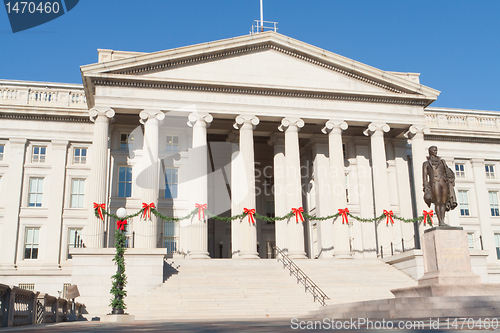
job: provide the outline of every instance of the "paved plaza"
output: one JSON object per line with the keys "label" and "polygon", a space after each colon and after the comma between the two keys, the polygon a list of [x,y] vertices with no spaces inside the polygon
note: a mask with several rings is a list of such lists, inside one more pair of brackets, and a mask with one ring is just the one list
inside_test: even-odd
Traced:
{"label": "paved plaza", "polygon": [[[272,333],[287,332],[347,332],[358,331],[371,332],[375,331],[380,332],[471,332],[481,330],[492,332],[500,332],[499,328],[474,327],[471,331],[468,327],[468,320],[459,320],[454,322],[455,327],[447,324],[447,319],[451,322],[452,318],[439,318],[440,326],[429,327],[429,320],[412,319],[407,321],[394,321],[390,326],[386,320],[383,328],[375,329],[365,325],[357,326],[357,329],[329,329],[325,327],[307,328],[312,322],[303,321],[301,330],[297,321],[293,325],[290,320],[266,320],[192,321],[137,321],[130,323],[104,323],[97,321],[87,321],[51,324],[44,324],[16,327],[0,328],[0,332],[27,332],[46,333],[68,332],[77,333],[90,332],[94,333],[103,332],[182,332],[194,333],[231,332],[243,333],[248,332],[268,332]],[[410,324],[419,322],[424,321],[426,326],[413,329],[397,329],[399,323]],[[470,318],[477,322],[478,318]],[[392,326],[394,329],[386,329]]]}

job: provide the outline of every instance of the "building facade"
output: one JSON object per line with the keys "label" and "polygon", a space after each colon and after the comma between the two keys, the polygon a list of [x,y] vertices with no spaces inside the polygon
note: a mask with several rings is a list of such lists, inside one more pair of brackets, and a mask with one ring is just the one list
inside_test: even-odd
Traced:
{"label": "building facade", "polygon": [[[131,214],[152,203],[165,218],[137,216],[128,220],[128,247],[149,249],[164,248],[166,253],[191,258],[273,258],[275,244],[296,259],[325,259],[371,257],[394,255],[419,246],[418,237],[426,226],[421,223],[359,221],[384,215],[384,211],[393,211],[394,215],[411,220],[430,210],[422,200],[422,167],[429,146],[434,145],[456,174],[456,191],[459,206],[447,215],[447,223],[463,227],[468,232],[470,249],[485,250],[490,283],[500,280],[500,219],[499,212],[500,114],[492,112],[429,107],[440,93],[419,83],[419,74],[383,71],[273,32],[268,32],[152,53],[99,50],[99,63],[81,67],[83,85],[0,80],[0,250],[0,283],[34,285],[36,289],[55,293],[71,282],[71,247],[101,248],[113,246],[116,221],[106,215],[103,221],[94,214],[93,203],[102,204],[112,213],[122,206]],[[328,217],[345,208],[360,220],[350,218],[347,224],[340,217],[317,220],[289,213],[301,208],[310,216]],[[269,217],[291,216],[277,220],[251,219],[245,209]],[[211,216],[238,217],[226,222]],[[167,219],[187,217],[178,222]]]}

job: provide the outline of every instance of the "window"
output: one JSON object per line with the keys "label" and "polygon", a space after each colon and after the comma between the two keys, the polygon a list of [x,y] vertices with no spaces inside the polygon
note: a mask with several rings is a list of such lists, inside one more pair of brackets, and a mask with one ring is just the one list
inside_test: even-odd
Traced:
{"label": "window", "polygon": [[84,206],[84,201],[85,183],[85,179],[72,179],[71,198],[71,208],[83,208]]}
{"label": "window", "polygon": [[494,165],[487,165],[489,164],[485,165],[486,179],[495,179],[495,172]]}
{"label": "window", "polygon": [[463,163],[455,163],[455,172],[456,178],[465,178],[465,164]]}
{"label": "window", "polygon": [[177,198],[178,194],[178,169],[174,168],[165,168],[165,198]]}
{"label": "window", "polygon": [[489,193],[490,207],[491,212],[491,216],[500,216],[499,209],[499,203],[498,196],[498,192],[494,191],[490,191]]}
{"label": "window", "polygon": [[87,154],[87,148],[75,148],[74,151],[74,156],[73,163],[76,164],[86,164]]}
{"label": "window", "polygon": [[120,150],[131,150],[133,147],[133,143],[134,139],[132,135],[128,133],[122,133],[120,137]]}
{"label": "window", "polygon": [[4,157],[4,153],[5,145],[1,144],[3,145],[0,145],[0,161],[3,161]]}
{"label": "window", "polygon": [[494,233],[495,238],[496,248],[497,259],[500,260],[500,234],[496,233],[495,235]]}
{"label": "window", "polygon": [[42,146],[33,146],[32,161],[32,163],[43,163],[45,162],[46,154],[46,147]]}
{"label": "window", "polygon": [[119,167],[119,182],[118,193],[118,197],[131,197],[132,185],[132,167]]}
{"label": "window", "polygon": [[469,249],[472,250],[473,250],[475,246],[474,245],[474,233],[468,233],[467,236],[468,234],[468,239]]}
{"label": "window", "polygon": [[468,191],[465,191],[461,190],[463,191],[458,191],[458,198],[460,209],[460,215],[463,216],[469,216],[470,214],[469,210],[468,195]]}
{"label": "window", "polygon": [[39,239],[39,228],[26,228],[25,237],[24,255],[24,259],[37,259],[38,257]]}
{"label": "window", "polygon": [[41,207],[42,205],[43,183],[44,178],[30,178],[29,189],[29,207]]}
{"label": "window", "polygon": [[166,139],[166,151],[169,152],[175,152],[175,153],[179,151],[179,137],[177,136],[167,136]]}
{"label": "window", "polygon": [[82,240],[82,229],[76,228],[70,228],[68,231],[68,259],[72,258],[70,254],[69,253],[69,249],[72,248],[76,248],[80,247],[80,244]]}
{"label": "window", "polygon": [[167,249],[167,253],[175,253],[177,250],[177,223],[173,221],[163,221],[163,247]]}

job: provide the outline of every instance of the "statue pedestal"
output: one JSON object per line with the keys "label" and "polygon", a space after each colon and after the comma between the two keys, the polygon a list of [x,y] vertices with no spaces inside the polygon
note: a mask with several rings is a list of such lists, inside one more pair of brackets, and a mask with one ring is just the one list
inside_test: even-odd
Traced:
{"label": "statue pedestal", "polygon": [[473,273],[471,268],[470,257],[467,234],[461,227],[441,226],[426,230],[421,240],[424,265],[424,274],[422,278],[418,280],[418,286],[414,287],[390,290],[396,298],[407,297],[430,297],[461,296],[485,296],[500,295],[500,284],[482,284],[480,276]]}

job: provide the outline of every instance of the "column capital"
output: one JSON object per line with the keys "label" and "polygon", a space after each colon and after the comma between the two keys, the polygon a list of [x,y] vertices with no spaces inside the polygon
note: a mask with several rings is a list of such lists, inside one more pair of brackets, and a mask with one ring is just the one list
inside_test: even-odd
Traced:
{"label": "column capital", "polygon": [[377,123],[373,122],[375,123],[370,123],[363,133],[366,136],[371,136],[377,132],[383,134],[384,131],[386,133],[390,131],[390,127],[388,124],[384,123]]}
{"label": "column capital", "polygon": [[471,164],[473,167],[476,166],[482,167],[484,165],[485,161],[485,159],[483,158],[472,158],[471,160]]}
{"label": "column capital", "polygon": [[341,120],[330,119],[325,123],[325,127],[321,130],[323,134],[328,134],[332,132],[335,133],[340,133],[348,128],[348,124],[345,121]]}
{"label": "column capital", "polygon": [[188,119],[187,125],[190,127],[194,127],[197,122],[203,122],[206,124],[207,128],[212,121],[213,121],[213,117],[211,114],[203,112],[194,112],[189,114]]}
{"label": "column capital", "polygon": [[256,129],[254,128],[259,124],[260,120],[254,115],[238,115],[235,120],[235,122],[232,126],[236,129],[240,129],[245,125],[252,126],[252,129]]}
{"label": "column capital", "polygon": [[148,120],[152,119],[156,119],[159,123],[163,121],[165,118],[165,114],[160,110],[142,110],[139,114],[141,124],[145,124]]}
{"label": "column capital", "polygon": [[267,142],[270,146],[284,146],[285,144],[285,139],[283,134],[279,133],[273,133],[270,137]]}
{"label": "column capital", "polygon": [[408,130],[404,133],[404,137],[410,139],[414,137],[415,135],[420,134],[429,134],[430,131],[428,127],[424,125],[419,125],[413,124],[415,125],[411,125]]}
{"label": "column capital", "polygon": [[13,149],[24,149],[26,145],[27,141],[27,139],[25,138],[9,138],[10,148]]}
{"label": "column capital", "polygon": [[281,132],[285,132],[286,131],[290,128],[296,128],[297,131],[305,125],[304,121],[302,119],[293,117],[287,117],[282,119],[281,124],[278,128]]}
{"label": "column capital", "polygon": [[107,121],[115,116],[115,112],[113,109],[109,108],[97,108],[95,107],[91,109],[90,108],[89,113],[90,121],[95,122],[98,118]]}

